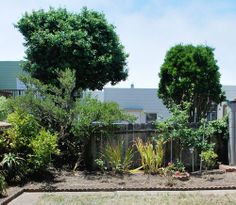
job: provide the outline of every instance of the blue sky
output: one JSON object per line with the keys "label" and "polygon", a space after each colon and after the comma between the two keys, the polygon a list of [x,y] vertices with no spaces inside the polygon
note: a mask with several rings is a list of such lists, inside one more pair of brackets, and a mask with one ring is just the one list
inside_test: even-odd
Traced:
{"label": "blue sky", "polygon": [[50,6],[55,7],[64,7],[73,12],[79,12],[83,6],[96,10],[104,12],[109,22],[115,25],[118,34],[122,43],[130,56],[128,60],[129,78],[124,82],[120,83],[114,87],[130,87],[130,83],[134,83],[135,87],[156,88],[159,82],[158,73],[162,64],[167,50],[172,46],[179,43],[187,44],[191,43],[195,45],[200,44],[207,44],[215,49],[215,56],[218,61],[221,75],[221,83],[225,85],[236,85],[236,23],[236,0],[137,0],[62,0],[42,0],[38,1],[32,0],[23,1],[15,0],[11,0],[1,2],[0,13],[0,46],[1,50],[0,55],[0,60],[23,60],[25,49],[23,45],[24,40],[21,34],[14,28],[13,24],[17,22],[24,12],[29,12],[33,10],[46,9]]}

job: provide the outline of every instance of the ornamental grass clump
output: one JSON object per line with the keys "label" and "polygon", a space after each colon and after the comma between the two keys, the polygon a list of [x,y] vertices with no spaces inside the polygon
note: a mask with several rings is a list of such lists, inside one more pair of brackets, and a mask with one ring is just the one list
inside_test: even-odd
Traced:
{"label": "ornamental grass clump", "polygon": [[128,148],[124,153],[123,150],[123,142],[119,142],[116,144],[108,143],[105,147],[103,154],[104,161],[105,161],[115,174],[121,174],[129,172],[129,168],[131,167],[133,155],[133,149],[132,147],[128,147]]}
{"label": "ornamental grass clump", "polygon": [[141,168],[143,169],[145,173],[151,174],[155,174],[159,173],[159,168],[161,167],[163,160],[164,151],[163,150],[163,144],[164,144],[163,140],[158,140],[155,146],[149,141],[145,143],[140,139],[139,138],[136,142],[136,146],[140,155],[141,159],[141,165],[140,170]]}

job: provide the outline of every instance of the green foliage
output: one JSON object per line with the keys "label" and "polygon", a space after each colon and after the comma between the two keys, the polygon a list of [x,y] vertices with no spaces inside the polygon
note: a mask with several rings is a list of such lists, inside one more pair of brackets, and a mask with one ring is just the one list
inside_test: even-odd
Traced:
{"label": "green foliage", "polygon": [[205,164],[206,169],[213,168],[216,162],[218,155],[211,149],[206,151],[201,152],[200,157],[201,155],[202,160]]}
{"label": "green foliage", "polygon": [[98,166],[99,168],[102,172],[102,173],[106,173],[104,172],[108,169],[107,168],[105,165],[105,161],[104,160],[100,158],[101,159],[96,159],[95,162]]}
{"label": "green foliage", "polygon": [[58,136],[49,132],[44,129],[42,129],[36,137],[31,141],[30,145],[31,149],[32,147],[33,155],[30,155],[30,159],[29,160],[33,165],[35,170],[45,168],[51,161],[51,156],[54,154],[59,154],[59,149],[57,148],[57,144]]}
{"label": "green foliage", "polygon": [[101,102],[98,100],[93,98],[89,95],[78,101],[77,100],[76,105],[75,112],[78,113],[78,118],[75,118],[73,124],[73,131],[75,135],[80,137],[82,139],[88,139],[88,138],[93,136],[95,132],[102,132],[103,136],[109,136],[116,127],[115,123],[122,121],[131,121],[131,122],[135,119],[131,115],[127,114],[123,111],[120,109],[118,104],[113,102]]}
{"label": "green foliage", "polygon": [[171,117],[166,120],[162,122],[157,122],[156,128],[157,136],[162,138],[166,141],[173,140],[179,144],[180,152],[180,160],[181,158],[181,150],[188,148],[195,148],[199,152],[206,151],[215,147],[215,143],[212,143],[218,138],[227,138],[228,134],[228,129],[227,116],[226,118],[213,121],[207,121],[203,119],[197,124],[194,125],[189,123],[188,118],[189,120],[189,115],[190,103],[183,103],[181,110],[180,105],[173,105],[171,109],[170,109],[172,113]]}
{"label": "green foliage", "polygon": [[157,145],[154,147],[152,143],[148,141],[149,142],[144,143],[141,139],[138,139],[136,142],[136,146],[140,155],[141,159],[141,163],[142,167],[143,168],[145,173],[153,174],[157,174],[158,173],[163,161],[163,153],[164,155],[163,147],[163,143],[165,143],[161,140],[157,141]]}
{"label": "green foliage", "polygon": [[201,120],[200,124],[197,130],[195,130],[196,134],[195,137],[195,141],[194,143],[196,148],[201,151],[206,151],[215,147],[216,143],[222,143],[222,141],[226,141],[226,143],[229,136],[228,123],[228,118],[226,115],[224,118],[211,121]]}
{"label": "green foliage", "polygon": [[123,154],[123,142],[119,142],[116,144],[108,143],[105,147],[104,151],[103,151],[102,155],[104,159],[108,164],[111,168],[114,173],[122,174],[128,172],[130,167],[132,163],[133,154],[133,150],[130,146]]}
{"label": "green foliage", "polygon": [[58,79],[61,85],[57,86],[47,85],[42,84],[39,80],[32,78],[28,76],[22,76],[21,79],[25,84],[28,88],[25,95],[18,97],[11,101],[9,106],[13,111],[17,109],[22,110],[33,115],[39,124],[52,132],[58,134],[58,146],[61,151],[61,155],[57,156],[61,159],[55,160],[55,162],[66,163],[70,164],[75,162],[80,154],[80,148],[78,143],[78,139],[74,136],[71,130],[72,128],[72,123],[78,116],[74,109],[76,102],[80,98],[76,98],[75,95],[76,94],[80,96],[81,91],[75,88],[75,72],[69,69],[65,69],[65,71],[57,73]]}
{"label": "green foliage", "polygon": [[73,118],[77,116],[75,115],[73,109],[75,105],[74,94],[76,93],[80,96],[80,90],[75,89],[75,72],[69,69],[65,69],[65,71],[57,73],[57,78],[60,83],[59,86],[44,85],[39,81],[35,79],[31,78],[27,76],[22,76],[21,79],[26,85],[28,89],[25,95],[19,97],[14,100],[12,107],[16,107],[20,109],[26,110],[28,113],[32,113],[42,126],[50,128],[59,133],[60,137],[64,137],[69,134]]}
{"label": "green foliage", "polygon": [[190,125],[188,120],[189,118],[189,114],[190,104],[188,103],[183,103],[182,108],[181,110],[180,105],[172,105],[171,109],[170,109],[172,116],[166,120],[161,122],[157,122],[156,127],[157,136],[162,138],[166,141],[170,141],[171,139],[179,142],[180,144],[180,151],[184,148],[194,146],[196,134],[196,132]]}
{"label": "green foliage", "polygon": [[164,175],[169,176],[171,176],[175,174],[181,174],[185,173],[185,167],[183,163],[181,161],[177,160],[175,163],[169,162],[167,166],[165,167],[163,171]]}
{"label": "green foliage", "polygon": [[4,195],[6,192],[6,186],[7,186],[4,175],[1,173],[0,174],[0,196]]}
{"label": "green foliage", "polygon": [[185,102],[191,102],[191,115],[189,121],[194,121],[194,117],[198,121],[203,118],[205,118],[207,113],[209,110],[213,102],[217,104],[223,101],[225,97],[221,90],[219,67],[217,66],[213,51],[215,50],[210,47],[201,45],[197,46],[189,45],[184,45],[180,44],[171,48],[167,53],[159,74],[160,80],[158,92],[158,96],[162,99],[164,103],[167,107],[171,108],[173,104],[181,105]]}
{"label": "green foliage", "polygon": [[127,78],[126,60],[128,56],[125,52],[123,47],[120,42],[113,25],[108,23],[104,14],[83,8],[79,14],[69,12],[65,9],[56,9],[50,8],[49,11],[40,10],[29,13],[25,13],[21,19],[17,22],[16,26],[24,37],[26,49],[26,60],[23,66],[25,70],[31,74],[31,76],[38,79],[44,83],[49,84],[60,85],[56,74],[59,69],[61,71],[68,67],[76,73],[76,88],[88,89],[102,89],[104,85],[109,82],[113,85],[122,80]]}
{"label": "green foliage", "polygon": [[[58,147],[61,151],[54,161],[59,167],[63,164],[71,166],[78,165],[78,159],[81,159],[81,155],[84,160],[87,156],[84,155],[85,148],[92,137],[96,137],[94,134],[102,132],[104,136],[113,131],[115,127],[113,123],[123,120],[132,120],[133,118],[121,111],[116,103],[103,103],[88,96],[80,98],[82,96],[81,91],[75,88],[75,72],[67,68],[65,71],[57,73],[60,84],[59,86],[47,85],[42,84],[40,81],[26,76],[22,76],[21,80],[25,83],[28,88],[24,96],[20,96],[9,102],[9,106],[12,111],[16,111],[30,113],[29,115],[34,117],[38,124],[42,127],[44,127],[54,133],[58,133]],[[18,136],[17,139],[21,139]]]}
{"label": "green foliage", "polygon": [[51,160],[51,154],[58,154],[57,143],[57,135],[43,129],[39,124],[32,114],[29,114],[20,109],[16,109],[15,111],[8,116],[8,120],[12,125],[12,127],[6,131],[3,137],[1,137],[5,139],[5,149],[10,154],[5,154],[1,163],[2,167],[6,170],[7,176],[7,181],[12,181],[19,180],[27,176],[27,174],[36,172],[43,168],[46,168]]}
{"label": "green foliage", "polygon": [[0,97],[0,121],[5,120],[7,116],[7,99],[5,97],[1,96]]}
{"label": "green foliage", "polygon": [[16,111],[8,115],[7,120],[8,122],[12,124],[12,127],[6,131],[6,136],[8,139],[10,143],[9,144],[10,148],[16,152],[26,152],[29,148],[29,144],[31,140],[31,139],[35,137],[39,131],[39,125],[33,115],[27,113],[22,110],[17,109]]}
{"label": "green foliage", "polygon": [[177,171],[181,172],[185,172],[185,168],[183,163],[181,161],[177,160],[175,164],[176,170]]}
{"label": "green foliage", "polygon": [[7,177],[8,181],[17,181],[17,180],[22,178],[24,174],[24,166],[25,160],[22,158],[13,153],[6,153],[8,154],[4,154],[3,160],[1,162],[2,169],[5,170]]}
{"label": "green foliage", "polygon": [[215,138],[219,138],[226,139],[226,141],[229,137],[229,130],[228,128],[229,124],[228,120],[228,116],[224,116],[222,119],[218,119],[213,121],[208,122],[208,125],[211,132],[208,134],[215,137]]}

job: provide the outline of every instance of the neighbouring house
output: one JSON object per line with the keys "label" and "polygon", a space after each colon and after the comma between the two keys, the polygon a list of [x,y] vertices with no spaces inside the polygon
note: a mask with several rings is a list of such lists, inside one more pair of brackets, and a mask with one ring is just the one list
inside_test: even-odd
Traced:
{"label": "neighbouring house", "polygon": [[163,103],[162,100],[157,97],[157,89],[138,88],[134,88],[132,85],[131,88],[104,88],[104,101],[107,102],[113,101],[118,103],[120,107],[120,108],[137,117],[137,123],[149,123],[154,121],[158,119],[158,120],[162,120],[167,119],[170,115],[169,111]]}
{"label": "neighbouring house", "polygon": [[104,102],[115,102],[119,104],[120,108],[133,115],[137,118],[136,123],[148,123],[152,122],[156,120],[163,120],[167,119],[170,115],[169,111],[163,103],[162,100],[157,97],[157,89],[141,88],[134,88],[132,85],[131,88],[105,88],[101,91],[95,91],[91,92],[92,96]]}
{"label": "neighbouring house", "polygon": [[[162,121],[170,116],[170,114],[168,110],[162,102],[162,100],[157,97],[157,89],[141,88],[135,88],[132,84],[130,88],[105,88],[101,91],[93,91],[91,96],[95,97],[104,102],[109,102],[113,101],[119,104],[120,108],[137,117],[136,123],[146,123],[154,121],[157,119]],[[25,87],[23,83],[19,79],[19,75],[23,72],[20,66],[21,61],[0,61],[0,95],[11,95],[15,96],[23,94]],[[227,112],[227,102],[224,102],[219,105],[214,105],[211,110],[208,114],[208,120],[213,120],[218,118],[222,118]],[[227,101],[231,101],[236,99],[236,86],[224,86],[222,88],[226,95]]]}
{"label": "neighbouring house", "polygon": [[0,61],[0,95],[9,96],[7,95],[12,95],[14,96],[22,94],[23,91],[24,93],[25,88],[24,84],[19,80],[19,75],[23,73],[21,66],[20,68],[21,61]]}

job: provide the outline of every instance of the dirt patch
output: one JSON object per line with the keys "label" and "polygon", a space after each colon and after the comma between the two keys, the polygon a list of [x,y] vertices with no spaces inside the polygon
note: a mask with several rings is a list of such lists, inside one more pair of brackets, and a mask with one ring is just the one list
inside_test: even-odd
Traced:
{"label": "dirt patch", "polygon": [[[85,189],[108,188],[147,188],[174,187],[184,187],[188,188],[197,187],[206,187],[220,186],[218,187],[227,186],[234,186],[236,183],[236,172],[228,173],[212,173],[201,175],[191,175],[190,180],[186,181],[182,181],[176,180],[170,177],[166,177],[157,175],[146,175],[141,173],[121,176],[104,175],[99,173],[87,173],[78,171],[74,173],[65,171],[50,170],[50,177],[42,177],[39,182],[33,181],[28,182],[21,186],[12,186],[7,189],[8,196],[10,196],[23,188],[28,189],[42,189],[46,190],[63,189]],[[0,204],[4,199],[4,198],[0,199]]]}

